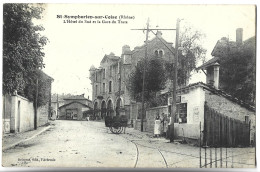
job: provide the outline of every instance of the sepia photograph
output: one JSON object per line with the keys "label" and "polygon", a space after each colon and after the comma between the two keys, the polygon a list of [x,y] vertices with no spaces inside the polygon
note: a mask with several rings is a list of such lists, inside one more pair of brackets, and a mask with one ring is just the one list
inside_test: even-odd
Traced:
{"label": "sepia photograph", "polygon": [[25,167],[36,168],[56,168],[131,169],[201,169],[257,169],[256,152],[256,20],[257,6],[253,4],[169,4],[71,3],[7,3],[2,3],[2,106],[2,169],[9,169]]}

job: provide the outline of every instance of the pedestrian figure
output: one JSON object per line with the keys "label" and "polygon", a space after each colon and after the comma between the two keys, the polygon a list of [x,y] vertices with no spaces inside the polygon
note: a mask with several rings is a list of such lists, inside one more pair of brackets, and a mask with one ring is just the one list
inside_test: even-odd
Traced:
{"label": "pedestrian figure", "polygon": [[161,122],[160,117],[158,112],[155,118],[154,131],[154,137],[159,137],[161,133]]}
{"label": "pedestrian figure", "polygon": [[166,122],[167,120],[167,124],[166,135],[166,139],[169,139],[170,129],[171,119],[171,115],[169,112],[168,115]]}
{"label": "pedestrian figure", "polygon": [[162,113],[162,117],[161,115],[162,119],[161,118],[162,127],[162,133],[163,137],[166,137],[167,125],[168,125],[167,122],[167,115],[166,117],[164,113]]}

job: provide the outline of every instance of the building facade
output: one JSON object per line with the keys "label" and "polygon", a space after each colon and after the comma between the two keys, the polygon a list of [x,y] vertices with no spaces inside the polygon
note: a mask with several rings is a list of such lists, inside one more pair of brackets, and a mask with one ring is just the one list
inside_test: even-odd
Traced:
{"label": "building facade", "polygon": [[[199,131],[211,131],[215,129],[214,134],[209,135],[207,139],[203,140],[209,140],[220,135],[216,129],[222,132],[223,138],[227,140],[231,145],[238,144],[236,145],[243,144],[245,138],[247,143],[254,145],[255,144],[256,122],[255,107],[248,103],[244,102],[222,90],[221,91],[220,76],[221,67],[219,63],[221,58],[224,58],[227,53],[226,51],[234,51],[242,46],[241,45],[247,46],[251,53],[255,53],[254,44],[254,37],[242,42],[242,29],[237,29],[237,35],[236,42],[227,41],[225,37],[218,41],[212,52],[213,58],[196,69],[203,70],[206,76],[206,83],[198,82],[177,89],[177,110],[174,121],[174,133],[177,138],[184,138],[197,141],[199,140],[202,133]],[[156,115],[167,114],[171,113],[171,101],[168,101],[168,105],[146,109],[146,118],[144,121],[144,131],[153,132],[154,126],[154,120]],[[140,120],[136,119],[134,125],[135,129],[140,129]],[[210,113],[206,108],[210,108],[214,113]],[[211,122],[210,126],[205,126],[209,121]],[[171,95],[169,92],[163,94]],[[138,113],[137,107],[135,112]],[[225,131],[224,135],[222,131]]]}
{"label": "building facade", "polygon": [[64,100],[64,104],[58,108],[58,119],[75,120],[82,120],[84,119],[83,112],[86,111],[91,110],[92,108],[92,101],[84,97],[84,94],[80,95],[77,95],[62,99]]}
{"label": "building facade", "polygon": [[[132,51],[128,45],[122,46],[122,52],[121,56],[117,56],[112,53],[108,55],[105,55],[100,63],[100,67],[96,68],[93,65],[90,69],[90,76],[92,87],[92,98],[94,110],[94,115],[99,116],[103,118],[106,116],[127,115],[128,119],[132,119],[132,116],[130,112],[130,106],[132,101],[127,87],[127,80],[132,71],[134,70],[137,64],[141,59],[145,57],[146,45],[144,45],[135,47]],[[174,54],[173,56],[174,49],[171,43],[166,41],[162,38],[162,34],[159,30],[153,39],[147,42],[147,58],[162,58],[168,61],[174,61]]]}

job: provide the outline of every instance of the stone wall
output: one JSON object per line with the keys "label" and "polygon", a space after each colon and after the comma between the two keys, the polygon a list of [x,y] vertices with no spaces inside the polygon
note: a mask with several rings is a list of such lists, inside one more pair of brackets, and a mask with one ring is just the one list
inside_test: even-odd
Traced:
{"label": "stone wall", "polygon": [[245,121],[245,116],[249,116],[248,117],[251,122],[251,127],[250,140],[251,140],[255,141],[256,121],[256,119],[255,112],[247,109],[248,108],[243,107],[236,103],[231,101],[226,98],[225,97],[214,94],[209,91],[205,90],[205,101],[206,101],[208,106],[213,109],[222,114],[231,118],[233,118],[241,121]]}
{"label": "stone wall", "polygon": [[49,108],[48,104],[45,105],[40,107],[38,107],[37,112],[37,127],[44,125],[47,123],[48,123],[48,109],[49,111],[48,107]]}
{"label": "stone wall", "polygon": [[132,126],[136,129],[137,129],[140,119],[138,119],[138,114],[142,113],[141,112],[141,104],[140,102],[134,103],[132,102],[130,105],[130,120],[133,120],[133,125],[135,126]]}
{"label": "stone wall", "polygon": [[146,119],[147,121],[146,126],[147,124],[146,129],[146,131],[152,133],[154,133],[154,124],[156,115],[159,114],[161,116],[163,112],[166,116],[168,113],[168,106],[158,106],[160,107],[151,108],[147,109],[146,112]]}

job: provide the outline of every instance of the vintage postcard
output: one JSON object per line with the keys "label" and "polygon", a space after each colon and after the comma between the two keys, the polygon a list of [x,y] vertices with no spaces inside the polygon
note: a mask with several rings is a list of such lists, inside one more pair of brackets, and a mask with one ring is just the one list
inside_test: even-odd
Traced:
{"label": "vintage postcard", "polygon": [[3,49],[2,60],[3,64],[2,93],[2,167],[44,167],[125,168],[256,168],[256,5],[225,5],[123,4],[45,3],[3,3]]}

